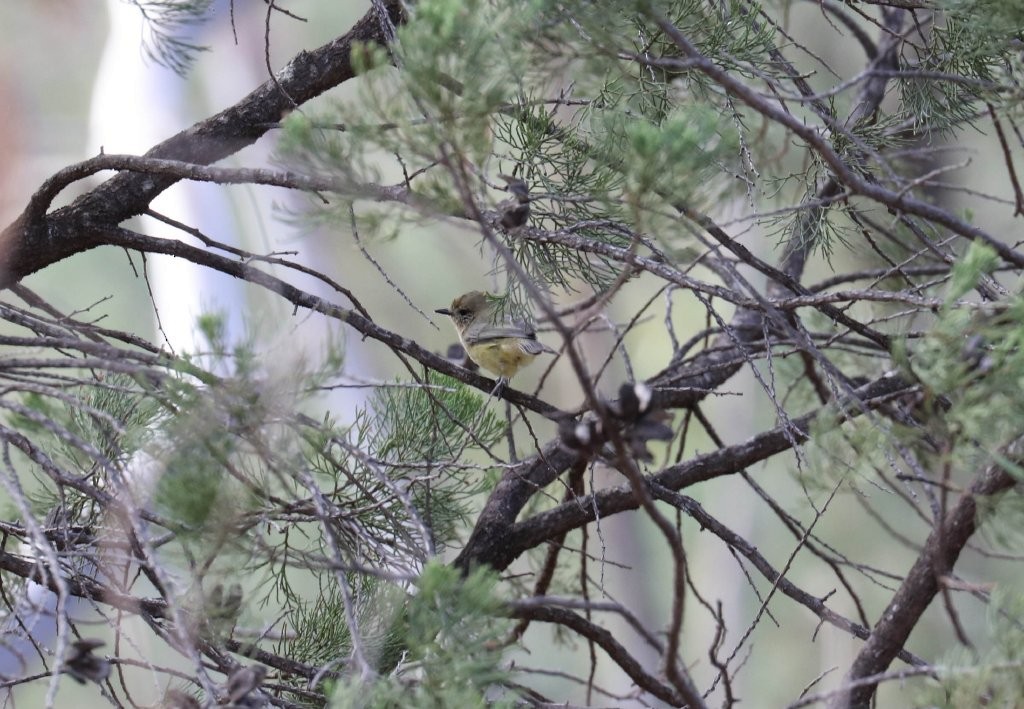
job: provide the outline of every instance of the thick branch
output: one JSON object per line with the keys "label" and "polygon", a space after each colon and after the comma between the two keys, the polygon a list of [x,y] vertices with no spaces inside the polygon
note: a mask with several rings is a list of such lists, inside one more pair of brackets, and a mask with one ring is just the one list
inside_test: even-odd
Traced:
{"label": "thick branch", "polygon": [[[354,42],[385,42],[384,30],[375,9],[371,9],[348,33],[313,51],[300,53],[277,74],[276,80],[268,81],[233,106],[179,133],[148,151],[146,157],[206,165],[216,162],[255,142],[287,112],[355,76],[351,61],[351,51]],[[129,218],[143,213],[155,197],[180,179],[180,175],[125,173],[112,178],[67,206],[49,214],[44,214],[58,185],[51,184],[32,198],[26,211],[0,234],[0,260],[4,265],[0,286],[6,286],[69,256],[102,244],[96,226],[114,227]],[[395,24],[402,20],[401,1],[382,0]]]}
{"label": "thick branch", "polygon": [[[638,508],[639,503],[631,485],[626,483],[565,503],[522,522],[512,524],[533,492],[552,481],[559,468],[564,469],[577,455],[556,444],[550,444],[540,456],[521,468],[508,471],[495,489],[468,543],[454,562],[466,570],[482,563],[502,571],[522,553],[564,533],[615,513]],[[806,415],[774,429],[760,434],[745,442],[709,453],[667,468],[650,477],[652,481],[671,490],[679,490],[699,482],[734,473],[786,450],[807,438],[812,424],[823,414],[848,418],[859,415],[865,409],[848,407],[842,415],[830,407]],[[895,376],[886,376],[856,391],[865,407],[877,406],[905,388],[906,382]]]}
{"label": "thick branch", "polygon": [[851,683],[852,690],[836,696],[829,705],[835,709],[868,706],[877,687],[875,682],[864,685],[855,684],[859,680],[885,671],[916,626],[921,616],[939,591],[939,579],[950,572],[964,547],[977,528],[977,498],[995,495],[1015,485],[1015,479],[1001,468],[993,466],[978,475],[966,492],[946,516],[943,523],[933,530],[919,556],[873,629],[871,635],[859,653],[844,680],[844,684]]}
{"label": "thick branch", "polygon": [[[121,593],[109,587],[103,585],[86,575],[67,576],[63,581],[66,585],[69,593],[74,596],[101,602],[128,613],[148,615],[152,618],[165,618],[167,613],[167,605],[162,599],[144,599]],[[0,550],[0,569],[45,586],[55,593],[59,593],[59,587],[42,565],[19,556]]]}

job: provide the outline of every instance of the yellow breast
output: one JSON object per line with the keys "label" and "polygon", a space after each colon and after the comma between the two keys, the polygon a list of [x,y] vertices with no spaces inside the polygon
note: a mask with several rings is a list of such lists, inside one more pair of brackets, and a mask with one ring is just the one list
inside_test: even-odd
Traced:
{"label": "yellow breast", "polygon": [[508,338],[497,340],[493,340],[482,343],[470,345],[467,349],[470,358],[481,367],[499,376],[509,378],[515,374],[520,368],[534,359],[536,355],[525,352],[519,342],[519,338]]}

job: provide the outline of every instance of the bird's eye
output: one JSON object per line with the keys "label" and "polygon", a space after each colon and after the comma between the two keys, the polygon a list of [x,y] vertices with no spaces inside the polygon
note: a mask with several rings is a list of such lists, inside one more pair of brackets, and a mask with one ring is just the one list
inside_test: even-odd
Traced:
{"label": "bird's eye", "polygon": [[468,309],[463,308],[458,310],[457,313],[459,316],[464,318],[469,316],[473,313]]}

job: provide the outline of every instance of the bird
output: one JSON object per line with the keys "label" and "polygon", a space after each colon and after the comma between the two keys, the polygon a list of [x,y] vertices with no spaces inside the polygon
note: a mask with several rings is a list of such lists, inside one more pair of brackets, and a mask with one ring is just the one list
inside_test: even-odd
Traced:
{"label": "bird", "polygon": [[231,673],[224,689],[224,697],[220,704],[238,708],[259,707],[264,706],[265,702],[256,691],[267,675],[267,667],[261,664],[255,664],[244,667],[241,666]]}
{"label": "bird", "polygon": [[80,684],[84,684],[91,680],[100,684],[109,676],[111,669],[111,663],[106,659],[92,654],[94,650],[105,645],[104,641],[97,639],[87,638],[76,640],[71,643],[64,664],[65,671]]}
{"label": "bird", "polygon": [[509,320],[499,317],[499,298],[481,291],[470,291],[455,298],[449,307],[437,309],[437,313],[450,317],[464,349],[471,360],[484,369],[499,376],[498,382],[492,394],[499,392],[520,369],[542,353],[557,354],[554,350],[538,340],[534,328],[526,322]]}
{"label": "bird", "polygon": [[497,207],[501,215],[500,224],[507,230],[517,229],[527,223],[531,210],[529,188],[526,182],[520,178],[500,175],[507,185],[505,189],[513,196],[501,202]]}

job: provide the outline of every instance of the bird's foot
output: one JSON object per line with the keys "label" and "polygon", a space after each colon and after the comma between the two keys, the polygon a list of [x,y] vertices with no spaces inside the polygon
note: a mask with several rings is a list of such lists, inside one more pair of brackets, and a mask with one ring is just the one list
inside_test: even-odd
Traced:
{"label": "bird's foot", "polygon": [[510,380],[506,377],[499,377],[494,388],[492,390],[489,397],[500,397],[504,391]]}

